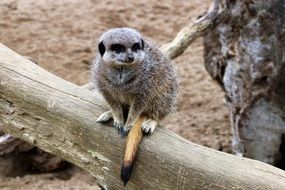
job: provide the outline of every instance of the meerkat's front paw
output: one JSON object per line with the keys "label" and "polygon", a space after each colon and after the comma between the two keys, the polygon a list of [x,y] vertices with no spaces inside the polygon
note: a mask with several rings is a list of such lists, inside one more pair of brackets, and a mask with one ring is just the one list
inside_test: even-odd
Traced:
{"label": "meerkat's front paw", "polygon": [[152,119],[147,119],[147,120],[143,122],[141,127],[143,132],[145,133],[152,134],[157,126],[158,124],[158,122]]}
{"label": "meerkat's front paw", "polygon": [[119,131],[122,127],[123,129],[124,123],[123,121],[115,120],[114,119],[114,123],[113,126],[117,128],[118,128]]}
{"label": "meerkat's front paw", "polygon": [[125,137],[129,132],[131,128],[131,126],[130,125],[126,125],[118,129],[118,133],[122,136],[120,137]]}
{"label": "meerkat's front paw", "polygon": [[105,112],[99,116],[99,117],[96,121],[96,122],[101,123],[105,123],[109,121],[113,118],[111,111],[107,111]]}

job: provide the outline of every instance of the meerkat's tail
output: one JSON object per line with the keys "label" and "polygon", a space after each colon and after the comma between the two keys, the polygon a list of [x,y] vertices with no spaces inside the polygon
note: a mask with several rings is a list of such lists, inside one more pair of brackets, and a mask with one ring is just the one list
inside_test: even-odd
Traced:
{"label": "meerkat's tail", "polygon": [[143,117],[140,117],[130,131],[127,138],[125,153],[124,159],[122,164],[121,173],[121,179],[123,182],[125,186],[128,182],[131,176],[133,168],[134,160],[135,160],[139,145],[142,139],[143,134],[142,133],[141,126],[144,119]]}

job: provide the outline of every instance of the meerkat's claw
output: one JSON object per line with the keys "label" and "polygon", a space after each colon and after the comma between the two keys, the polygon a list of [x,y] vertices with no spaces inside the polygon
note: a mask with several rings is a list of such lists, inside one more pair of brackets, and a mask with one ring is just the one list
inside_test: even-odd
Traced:
{"label": "meerkat's claw", "polygon": [[98,123],[105,123],[109,121],[113,118],[111,111],[107,111],[105,112],[99,116],[99,118],[95,121]]}
{"label": "meerkat's claw", "polygon": [[121,128],[123,128],[124,124],[121,122],[114,121],[114,122],[113,126],[117,128],[118,128],[118,130]]}
{"label": "meerkat's claw", "polygon": [[152,119],[149,119],[143,122],[141,127],[143,132],[148,134],[152,134],[157,126],[158,124],[158,122]]}
{"label": "meerkat's claw", "polygon": [[120,137],[125,137],[129,132],[130,131],[130,127],[122,127],[118,129],[118,133],[122,136]]}

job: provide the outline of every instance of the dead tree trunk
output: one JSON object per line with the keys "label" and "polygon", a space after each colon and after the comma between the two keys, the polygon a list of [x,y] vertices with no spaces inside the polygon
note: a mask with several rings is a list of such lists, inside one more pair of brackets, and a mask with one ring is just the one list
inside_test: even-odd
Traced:
{"label": "dead tree trunk", "polygon": [[285,0],[269,0],[250,1],[238,0],[234,1],[226,0],[223,5],[225,9],[225,14],[221,22],[204,36],[204,53],[205,67],[214,80],[218,82],[225,91],[226,106],[229,110],[233,136],[232,146],[236,154],[255,159],[274,165],[281,167],[281,162],[285,160],[282,156],[285,152],[284,144],[285,124],[285,60],[285,27],[284,23],[285,15]]}

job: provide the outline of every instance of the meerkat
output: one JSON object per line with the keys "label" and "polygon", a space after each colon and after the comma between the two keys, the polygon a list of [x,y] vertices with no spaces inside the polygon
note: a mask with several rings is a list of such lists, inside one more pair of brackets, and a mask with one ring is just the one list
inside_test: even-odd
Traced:
{"label": "meerkat", "polygon": [[[92,62],[91,70],[93,82],[105,99],[109,106],[109,110],[98,117],[97,122],[104,123],[112,119],[114,120],[114,126],[118,128],[118,132],[123,136],[127,135],[130,130],[133,126],[138,125],[139,132],[136,132],[134,137],[128,136],[128,142],[126,148],[126,155],[129,154],[127,150],[135,152],[131,154],[132,160],[127,163],[123,163],[121,177],[125,185],[129,179],[132,170],[133,160],[141,138],[141,131],[148,134],[152,134],[161,120],[171,113],[174,113],[178,91],[178,85],[176,73],[170,61],[165,55],[161,53],[157,46],[145,40],[139,32],[130,28],[114,28],[103,33],[98,42],[98,52],[95,59]],[[137,145],[133,148],[128,148],[133,141]]]}

